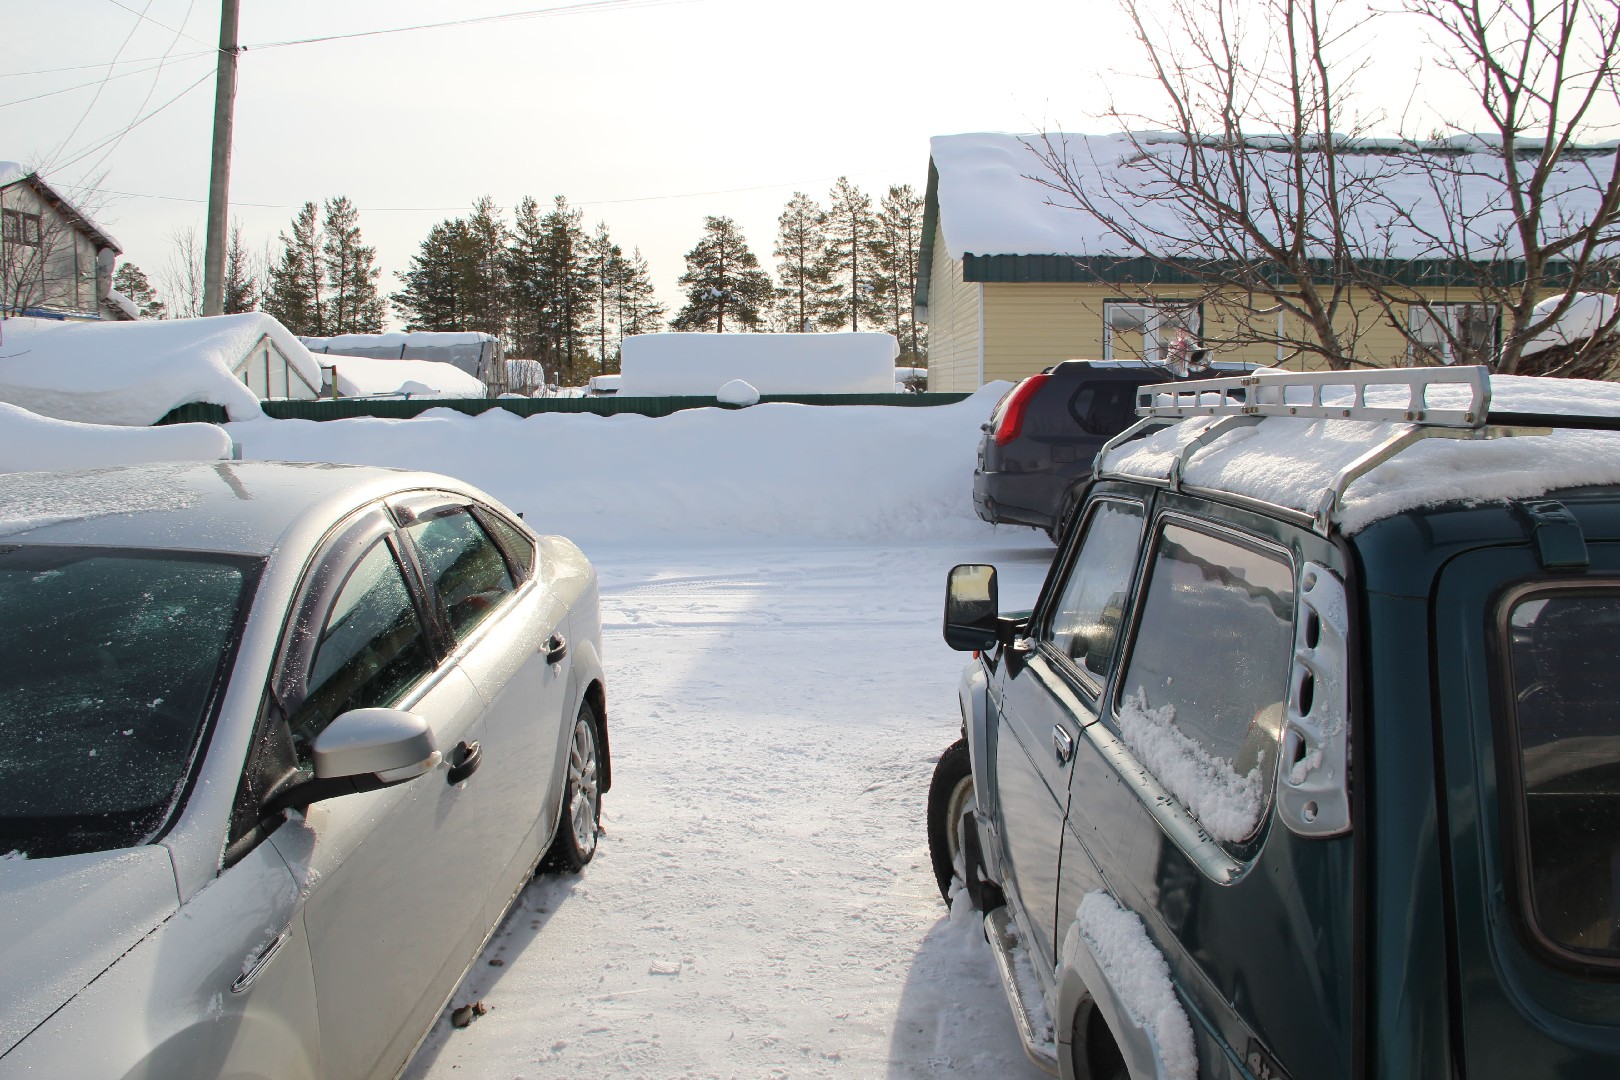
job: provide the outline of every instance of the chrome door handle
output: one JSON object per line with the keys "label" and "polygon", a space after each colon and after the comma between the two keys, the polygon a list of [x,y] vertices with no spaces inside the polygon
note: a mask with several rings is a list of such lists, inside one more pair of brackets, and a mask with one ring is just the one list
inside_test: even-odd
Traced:
{"label": "chrome door handle", "polygon": [[1055,753],[1060,764],[1066,764],[1072,757],[1074,748],[1073,739],[1065,729],[1058,725],[1053,725],[1053,742]]}
{"label": "chrome door handle", "polygon": [[290,924],[263,947],[256,955],[251,955],[231,987],[231,992],[236,995],[245,992],[287,941],[291,928]]}

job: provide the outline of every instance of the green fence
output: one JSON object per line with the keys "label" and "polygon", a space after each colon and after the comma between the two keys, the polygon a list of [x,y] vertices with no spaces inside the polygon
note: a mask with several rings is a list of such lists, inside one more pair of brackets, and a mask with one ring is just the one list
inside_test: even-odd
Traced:
{"label": "green fence", "polygon": [[[498,407],[525,417],[540,413],[591,413],[599,415],[633,414],[657,418],[690,408],[725,407],[716,398],[688,396],[648,397],[601,396],[569,398],[386,399],[349,399],[277,400],[261,402],[265,414],[276,419],[300,419],[322,421],[360,417],[410,419],[429,409],[448,408],[471,416]],[[968,393],[902,393],[880,394],[765,395],[760,403],[791,403],[820,406],[839,405],[922,407],[952,404],[968,398]],[[223,423],[228,419],[224,406],[207,403],[193,403],[177,407],[157,422],[163,424],[194,422]]]}

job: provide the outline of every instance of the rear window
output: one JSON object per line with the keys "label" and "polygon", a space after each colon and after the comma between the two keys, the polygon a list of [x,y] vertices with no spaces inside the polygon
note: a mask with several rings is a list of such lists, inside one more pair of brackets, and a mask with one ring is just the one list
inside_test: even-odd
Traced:
{"label": "rear window", "polygon": [[1582,589],[1521,596],[1510,602],[1506,620],[1512,699],[1514,752],[1520,819],[1520,868],[1532,926],[1557,948],[1600,958],[1620,958],[1620,707],[1620,589],[1597,591]]}
{"label": "rear window", "polygon": [[258,564],[253,560],[185,554],[36,546],[0,547],[0,652],[7,664],[6,692],[0,696],[0,856],[15,851],[34,858],[124,847],[143,842],[164,820],[183,786],[217,688],[238,637],[242,609]]}

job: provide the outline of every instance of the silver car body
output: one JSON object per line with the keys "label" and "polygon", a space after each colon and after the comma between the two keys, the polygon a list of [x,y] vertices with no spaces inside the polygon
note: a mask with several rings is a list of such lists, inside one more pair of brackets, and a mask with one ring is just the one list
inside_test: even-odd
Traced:
{"label": "silver car body", "polygon": [[[566,539],[534,536],[482,491],[440,475],[381,469],[223,461],[0,478],[0,544],[100,545],[247,554],[264,559],[223,697],[196,753],[190,782],[161,834],[139,847],[50,858],[0,859],[0,1077],[152,1078],[388,1077],[401,1070],[560,828],[573,722],[588,701],[601,721],[602,787],[608,786],[597,580],[589,561]],[[466,503],[501,513],[537,546],[536,568],[396,706],[426,718],[446,759],[428,774],[390,788],[327,799],[270,826],[264,839],[226,857],[234,804],[271,683],[298,633],[300,605],[347,528],[406,496]],[[480,743],[484,761],[474,776],[450,785],[451,748]]]}

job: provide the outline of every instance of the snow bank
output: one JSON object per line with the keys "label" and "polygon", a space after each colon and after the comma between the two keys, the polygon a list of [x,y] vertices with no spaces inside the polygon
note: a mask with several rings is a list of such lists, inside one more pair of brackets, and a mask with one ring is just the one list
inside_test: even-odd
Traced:
{"label": "snow bank", "polygon": [[913,408],[763,404],[741,410],[713,408],[681,411],[666,417],[549,413],[523,418],[497,408],[473,417],[435,408],[412,420],[275,421],[227,425],[248,458],[359,463],[443,471],[473,482],[519,511],[540,531],[565,534],[586,547],[651,536],[663,542],[698,542],[735,537],[908,541],[983,537],[985,527],[971,508],[971,482],[981,425],[1008,384],[994,382],[959,404]]}
{"label": "snow bank", "polygon": [[424,390],[410,393],[412,397],[481,398],[486,395],[482,381],[451,364],[425,360],[395,359],[333,355],[325,358],[335,370],[338,392],[343,397],[400,396],[406,383],[419,384]]}
{"label": "snow bank", "polygon": [[233,420],[262,416],[256,394],[231,372],[266,335],[313,387],[321,384],[318,363],[275,318],[256,312],[208,318],[160,321],[70,323],[52,320],[19,318],[0,321],[0,399],[45,416],[88,423],[149,426],[177,406],[192,402],[211,402],[224,406]]}
{"label": "snow bank", "polygon": [[[1450,502],[1488,502],[1536,497],[1553,490],[1586,485],[1620,484],[1620,432],[1563,430],[1544,436],[1487,440],[1428,439],[1411,447],[1350,485],[1338,520],[1343,531],[1350,535],[1377,521],[1410,509]],[[1216,488],[1313,513],[1340,469],[1394,434],[1395,425],[1343,420],[1312,420],[1273,416],[1257,427],[1235,430],[1194,454],[1182,474],[1185,484]],[[1492,412],[1620,415],[1620,384],[1583,380],[1512,376],[1492,376]],[[1200,417],[1175,424],[1109,454],[1109,470],[1164,479],[1182,447],[1200,435],[1212,421]],[[1462,390],[1442,387],[1430,392],[1429,401],[1434,408],[1457,403]],[[1393,404],[1368,391],[1369,404]]]}
{"label": "snow bank", "polygon": [[[1523,348],[1522,354],[1528,356],[1556,347],[1571,345],[1589,338],[1606,327],[1613,333],[1616,299],[1608,294],[1579,293],[1557,322],[1532,338]],[[1563,299],[1562,294],[1548,298],[1535,305],[1531,319],[1532,323],[1546,317]]]}
{"label": "snow bank", "polygon": [[812,333],[808,334],[670,333],[631,336],[622,341],[621,396],[711,395],[732,379],[743,379],[765,395],[895,392],[894,362],[898,355],[898,342],[887,333]]}
{"label": "snow bank", "polygon": [[[976,133],[933,137],[930,156],[938,175],[939,217],[950,258],[997,254],[1097,256],[1136,256],[1093,217],[1077,209],[1052,170],[1037,155],[1047,150],[1041,134]],[[1347,229],[1363,243],[1367,257],[1414,258],[1432,254],[1431,236],[1451,236],[1464,227],[1474,248],[1488,255],[1500,241],[1516,248],[1513,210],[1507,200],[1500,159],[1485,140],[1471,137],[1452,142],[1456,148],[1477,151],[1446,159],[1443,168],[1458,171],[1457,190],[1446,200],[1468,208],[1467,222],[1461,225],[1434,193],[1434,180],[1415,157],[1381,153],[1349,154],[1337,159],[1355,183],[1377,190],[1379,198],[1356,207]],[[1119,212],[1139,223],[1145,233],[1186,237],[1186,246],[1164,255],[1199,257],[1197,240],[1176,212],[1176,200],[1148,197],[1163,186],[1159,169],[1131,167],[1144,151],[1166,159],[1185,158],[1189,150],[1173,134],[1149,132],[1093,136],[1055,132],[1044,136],[1070,163],[1074,179],[1096,199],[1118,199]],[[1608,175],[1614,166],[1613,156],[1579,159],[1566,157],[1549,185],[1550,221],[1589,220],[1600,203],[1594,178]],[[1395,141],[1364,147],[1392,151],[1411,148]],[[1256,168],[1282,172],[1285,158],[1279,153],[1274,163]]]}
{"label": "snow bank", "polygon": [[155,428],[95,425],[46,418],[13,405],[0,403],[0,473],[76,469],[177,460],[203,460],[230,459],[232,450],[230,439],[221,427],[209,424],[184,424]]}

